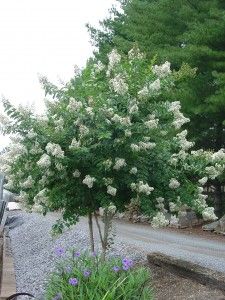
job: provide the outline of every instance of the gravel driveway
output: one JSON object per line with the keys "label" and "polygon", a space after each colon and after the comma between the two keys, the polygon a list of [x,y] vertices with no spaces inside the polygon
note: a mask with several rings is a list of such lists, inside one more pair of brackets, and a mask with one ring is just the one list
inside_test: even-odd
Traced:
{"label": "gravel driveway", "polygon": [[[51,227],[59,217],[54,213],[48,214],[46,218],[37,214],[30,214],[22,212],[12,213],[17,215],[23,224],[10,230],[11,244],[15,262],[17,289],[20,292],[31,292],[37,297],[41,298],[48,275],[54,268],[54,262],[59,259],[55,254],[55,249],[60,246],[66,249],[72,248],[83,249],[87,249],[89,241],[88,238],[88,231],[86,219],[82,218],[78,224],[65,232],[57,238],[52,238],[51,233]],[[116,235],[115,242],[110,251],[110,255],[115,255],[128,256],[138,261],[146,259],[146,254],[153,251],[159,251],[171,255],[189,260],[219,271],[225,272],[225,242],[214,241],[172,232],[160,229],[153,229],[149,226],[131,224],[119,221],[115,221],[115,225]]]}
{"label": "gravel driveway", "polygon": [[184,259],[218,271],[225,273],[225,236],[224,240],[218,241],[208,239],[195,236],[190,236],[181,232],[168,232],[168,230],[160,229],[154,229],[149,226],[137,224],[133,224],[117,221],[117,233],[119,238],[123,240],[127,244],[131,244],[145,253],[154,252],[162,252],[162,253]]}

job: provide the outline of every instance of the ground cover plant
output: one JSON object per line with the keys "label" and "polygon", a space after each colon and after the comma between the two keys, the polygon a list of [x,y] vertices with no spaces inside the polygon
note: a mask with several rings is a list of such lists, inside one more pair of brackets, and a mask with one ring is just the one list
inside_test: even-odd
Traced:
{"label": "ground cover plant", "polygon": [[149,287],[150,274],[147,268],[141,267],[138,268],[134,267],[133,261],[128,258],[110,258],[106,261],[102,261],[100,256],[94,254],[83,253],[73,250],[67,257],[64,248],[59,248],[55,250],[59,257],[59,261],[55,272],[51,276],[48,283],[46,291],[46,300],[61,300],[59,299],[68,300],[74,299],[91,300],[133,300],[131,299],[150,300],[154,298],[151,290]]}

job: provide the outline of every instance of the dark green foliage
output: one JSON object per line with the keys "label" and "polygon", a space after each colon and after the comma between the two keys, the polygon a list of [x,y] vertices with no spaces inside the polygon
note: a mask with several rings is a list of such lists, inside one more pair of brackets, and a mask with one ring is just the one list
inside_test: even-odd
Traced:
{"label": "dark green foliage", "polygon": [[137,42],[141,50],[145,52],[149,58],[157,54],[157,60],[160,64],[168,59],[172,64],[172,68],[177,69],[181,66],[183,62],[188,63],[192,67],[197,67],[196,77],[181,81],[176,91],[177,92],[170,96],[182,101],[183,108],[187,115],[192,119],[188,126],[190,131],[190,137],[196,141],[196,148],[202,147],[206,149],[212,149],[217,150],[225,146],[225,101],[224,97],[225,93],[225,2],[220,0],[202,0],[198,1],[192,0],[131,0],[129,1],[120,1],[123,12],[112,9],[111,13],[111,17],[101,22],[102,30],[97,30],[89,25],[89,29],[93,42],[98,49],[96,56],[103,61],[107,59],[106,55],[110,49],[116,47],[117,49],[127,53],[134,43]]}

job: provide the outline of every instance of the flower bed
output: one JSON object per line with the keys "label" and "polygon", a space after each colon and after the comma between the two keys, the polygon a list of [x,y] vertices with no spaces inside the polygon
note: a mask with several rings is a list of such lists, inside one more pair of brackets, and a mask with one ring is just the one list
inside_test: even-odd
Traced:
{"label": "flower bed", "polygon": [[52,274],[48,283],[45,299],[48,300],[52,299],[57,300],[64,299],[68,300],[77,299],[85,299],[106,300],[112,299],[117,300],[121,299],[125,300],[140,299],[153,299],[152,292],[148,285],[150,278],[149,270],[143,267],[135,268],[132,260],[128,258],[121,259],[117,258],[110,259],[106,261],[101,260],[101,257],[94,253],[90,254],[71,251],[68,258],[63,248],[57,248],[56,253],[59,257],[56,270]]}

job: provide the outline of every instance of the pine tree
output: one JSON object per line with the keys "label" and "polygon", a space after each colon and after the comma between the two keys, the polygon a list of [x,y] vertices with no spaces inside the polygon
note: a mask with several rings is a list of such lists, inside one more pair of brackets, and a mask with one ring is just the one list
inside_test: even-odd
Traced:
{"label": "pine tree", "polygon": [[[111,12],[111,17],[101,22],[102,30],[97,30],[89,25],[89,29],[93,42],[97,48],[96,56],[103,61],[107,60],[106,53],[114,47],[127,53],[134,43],[138,43],[141,50],[151,58],[156,54],[158,63],[162,63],[167,60],[171,62],[173,69],[179,69],[183,63],[187,63],[193,68],[197,68],[196,76],[180,82],[179,88],[170,97],[181,101],[184,111],[191,120],[188,126],[190,139],[194,140],[197,148],[217,150],[225,147],[225,1],[220,0],[122,0],[116,0],[121,4],[122,12],[113,8]],[[222,211],[223,202],[220,183],[216,180],[215,184],[217,197],[216,202],[216,209]]]}
{"label": "pine tree", "polygon": [[110,49],[115,47],[120,50],[126,52],[131,48],[133,43],[137,43],[142,51],[146,53],[151,58],[156,54],[159,64],[168,60],[171,62],[174,69],[179,69],[183,62],[187,63],[192,67],[197,67],[196,77],[181,83],[174,97],[182,101],[183,107],[187,115],[191,118],[191,122],[189,126],[191,138],[195,140],[197,147],[217,150],[225,146],[225,44],[225,2],[221,0],[201,0],[197,1],[191,0],[135,0],[125,1],[119,0],[124,12],[120,12],[114,8],[111,10],[111,17],[101,22],[102,30],[98,30],[90,26],[89,28],[93,42],[98,49],[97,57],[104,61],[106,60],[106,54]]}

